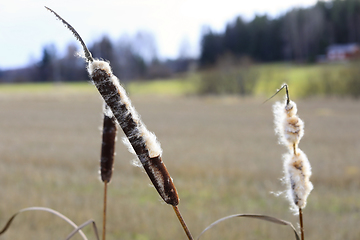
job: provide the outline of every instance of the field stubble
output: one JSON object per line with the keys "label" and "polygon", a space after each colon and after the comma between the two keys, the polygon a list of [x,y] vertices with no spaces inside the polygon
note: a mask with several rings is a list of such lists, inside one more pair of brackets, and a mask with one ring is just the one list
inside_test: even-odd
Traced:
{"label": "field stubble", "polygon": [[[195,237],[208,225],[219,218],[236,213],[253,213],[266,214],[285,219],[297,226],[297,217],[289,212],[288,202],[282,197],[278,197],[271,193],[283,190],[280,180],[282,176],[282,155],[287,150],[278,144],[273,128],[273,119],[271,102],[261,105],[262,100],[250,98],[218,97],[164,97],[148,96],[132,96],[134,104],[150,131],[155,132],[163,147],[163,159],[174,181],[181,199],[179,207],[192,233]],[[1,94],[0,129],[0,178],[1,186],[0,223],[2,227],[11,215],[22,208],[32,206],[50,207],[64,214],[78,224],[92,218],[101,226],[102,196],[102,185],[98,175],[101,138],[102,102],[95,90],[77,93],[67,93],[52,90],[48,92],[28,94],[21,93]],[[360,232],[358,225],[360,221],[360,127],[360,102],[343,99],[310,99],[298,102],[299,115],[305,122],[305,135],[299,146],[307,154],[313,169],[312,181],[315,186],[304,211],[306,239],[358,239]],[[161,202],[155,190],[149,186],[150,181],[140,168],[134,167],[130,163],[134,156],[127,152],[120,140],[121,131],[117,141],[114,177],[108,189],[108,230],[107,239],[132,239],[136,240],[159,239],[186,239],[171,208]],[[222,223],[203,235],[202,239],[293,239],[293,234],[290,229],[258,220],[236,219]],[[48,213],[37,212],[27,212],[18,217],[11,228],[0,239],[63,239],[72,228]],[[88,227],[85,231],[89,238],[94,238]]]}

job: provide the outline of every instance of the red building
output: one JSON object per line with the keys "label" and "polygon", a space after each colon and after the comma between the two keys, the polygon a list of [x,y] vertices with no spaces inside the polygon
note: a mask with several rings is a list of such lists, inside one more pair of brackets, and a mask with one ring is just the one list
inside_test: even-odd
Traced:
{"label": "red building", "polygon": [[327,50],[327,59],[331,61],[335,61],[348,60],[360,57],[360,48],[359,44],[355,43],[351,43],[347,44],[342,44],[330,45]]}

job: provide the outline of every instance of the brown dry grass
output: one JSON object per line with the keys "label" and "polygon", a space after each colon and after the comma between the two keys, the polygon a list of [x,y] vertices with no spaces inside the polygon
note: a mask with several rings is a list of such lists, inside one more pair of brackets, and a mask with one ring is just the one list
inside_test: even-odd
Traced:
{"label": "brown dry grass", "polygon": [[[192,233],[195,237],[208,225],[219,218],[236,213],[260,213],[282,218],[297,224],[297,217],[289,213],[287,200],[269,193],[284,189],[279,180],[282,175],[281,155],[287,150],[278,144],[273,129],[273,119],[270,102],[262,105],[260,99],[175,97],[133,96],[133,103],[150,130],[156,133],[164,148],[163,158],[178,190],[181,200],[179,207]],[[22,93],[0,94],[1,109],[0,114],[0,226],[4,224],[8,217],[21,208],[32,206],[49,207],[61,212],[79,224],[92,218],[101,226],[102,196],[102,184],[98,176],[101,136],[99,129],[102,121],[101,101],[95,90],[76,93],[53,89],[46,92],[26,94]],[[313,168],[312,181],[315,187],[308,200],[308,205],[304,211],[305,235],[307,240],[357,239],[360,234],[360,136],[360,102],[341,99],[312,99],[298,102],[299,116],[305,121],[305,135],[299,146],[308,156]],[[116,148],[115,170],[113,180],[109,187],[108,218],[108,230],[107,239],[161,240],[176,239],[186,239],[171,207],[162,203],[143,171],[129,164],[133,157],[118,140]],[[293,239],[293,233],[287,228],[256,220],[236,219],[221,224],[204,235],[202,240],[217,239]],[[21,214],[1,239],[62,239],[72,230],[65,223],[46,213]],[[95,239],[88,228],[86,232],[90,239]]]}

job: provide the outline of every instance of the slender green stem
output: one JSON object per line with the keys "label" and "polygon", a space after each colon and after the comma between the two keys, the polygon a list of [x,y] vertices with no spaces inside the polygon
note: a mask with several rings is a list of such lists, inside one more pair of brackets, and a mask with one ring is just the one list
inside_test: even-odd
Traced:
{"label": "slender green stem", "polygon": [[303,223],[303,219],[302,208],[299,208],[299,216],[300,226],[301,236],[301,240],[304,240],[304,232]]}
{"label": "slender green stem", "polygon": [[102,236],[102,240],[105,240],[106,230],[106,217],[107,201],[107,181],[104,181],[104,192],[103,209],[103,223]]}
{"label": "slender green stem", "polygon": [[182,217],[180,212],[177,206],[173,206],[173,208],[183,228],[189,240],[193,240],[193,238],[183,218]]}

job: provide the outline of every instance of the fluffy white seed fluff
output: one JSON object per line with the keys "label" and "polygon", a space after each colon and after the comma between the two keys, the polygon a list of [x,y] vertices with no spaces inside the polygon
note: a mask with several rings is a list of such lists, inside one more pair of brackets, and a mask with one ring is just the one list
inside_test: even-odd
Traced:
{"label": "fluffy white seed fluff", "polygon": [[103,108],[103,112],[107,117],[111,118],[115,117],[114,116],[111,110],[104,101]]}
{"label": "fluffy white seed fluff", "polygon": [[129,152],[135,155],[136,155],[136,154],[130,142],[127,137],[123,136],[125,137],[122,137],[122,141],[123,143],[127,148]]}
{"label": "fluffy white seed fluff", "polygon": [[[131,114],[133,119],[137,126],[137,131],[135,131],[139,137],[141,137],[144,139],[146,147],[148,151],[150,158],[156,157],[162,155],[162,150],[160,144],[157,139],[154,133],[150,132],[142,122],[140,116],[132,105],[131,101],[128,97],[124,88],[120,85],[119,81],[115,75],[113,75],[111,68],[108,62],[100,60],[94,60],[93,62],[89,62],[88,67],[88,71],[91,77],[95,69],[100,69],[105,71],[110,76],[110,80],[116,87],[120,94],[121,98],[121,103],[126,105],[127,112],[123,114],[127,115]],[[124,144],[131,147],[128,148],[130,152],[134,153],[132,146],[128,144]]]}
{"label": "fluffy white seed fluff", "polygon": [[275,129],[276,134],[279,136],[279,143],[289,147],[291,149],[295,143],[296,146],[304,135],[304,122],[298,117],[297,112],[297,107],[294,101],[290,101],[287,106],[286,101],[282,102],[276,102],[273,106]]}
{"label": "fluffy white seed fluff", "polygon": [[88,66],[87,67],[88,71],[90,75],[91,76],[95,69],[101,69],[107,72],[112,74],[112,71],[110,66],[108,62],[100,60],[95,59],[93,62],[89,62]]}
{"label": "fluffy white seed fluff", "polygon": [[161,158],[162,153],[162,149],[160,144],[158,140],[157,142],[157,138],[156,135],[152,132],[149,131],[144,124],[141,124],[140,130],[140,134],[143,138],[147,147],[149,154],[150,158],[158,157],[159,155]]}
{"label": "fluffy white seed fluff", "polygon": [[295,156],[293,153],[288,153],[283,156],[284,162],[284,173],[285,175],[284,180],[287,185],[287,197],[291,204],[293,211],[298,210],[298,208],[303,208],[306,206],[306,202],[309,195],[313,188],[313,186],[310,181],[311,171],[311,167],[307,157],[303,151],[298,148]]}
{"label": "fluffy white seed fluff", "polygon": [[[123,136],[125,137],[122,137],[122,141],[125,146],[127,147],[128,151],[136,156],[137,156],[130,142],[127,137]],[[135,158],[131,160],[131,164],[136,167],[142,167],[142,164],[138,157]]]}

